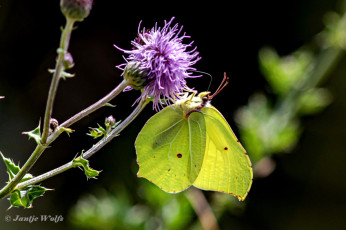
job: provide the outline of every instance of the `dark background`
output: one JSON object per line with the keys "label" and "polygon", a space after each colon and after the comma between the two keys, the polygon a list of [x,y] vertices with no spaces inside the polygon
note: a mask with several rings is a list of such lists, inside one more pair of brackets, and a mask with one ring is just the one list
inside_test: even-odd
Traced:
{"label": "dark background", "polygon": [[[90,15],[83,23],[77,23],[78,29],[73,32],[70,47],[76,65],[73,70],[75,78],[60,82],[53,114],[54,118],[62,122],[105,95],[121,81],[121,71],[114,67],[124,62],[121,52],[113,48],[114,44],[125,49],[131,49],[130,41],[136,37],[138,25],[142,19],[142,26],[149,28],[157,22],[162,27],[163,21],[175,16],[175,22],[184,25],[184,30],[194,40],[202,59],[194,66],[199,70],[210,73],[213,77],[211,91],[216,89],[225,71],[231,78],[230,84],[212,103],[220,110],[237,133],[233,119],[234,111],[241,106],[246,104],[250,95],[259,91],[265,91],[266,83],[258,70],[258,50],[265,45],[273,46],[282,55],[288,54],[311,40],[313,36],[323,29],[322,19],[325,12],[336,9],[337,1],[327,0],[258,1],[254,3],[246,1],[157,1],[96,1]],[[234,223],[244,229],[346,229],[346,186],[345,179],[346,141],[346,101],[345,58],[343,58],[337,68],[323,85],[332,92],[335,101],[320,114],[303,118],[304,131],[300,141],[291,154],[274,157],[278,167],[269,177],[255,180],[247,201],[246,211],[240,216],[225,216],[221,221],[221,228],[226,229]],[[43,115],[51,76],[46,69],[53,68],[60,36],[60,28],[66,22],[60,12],[58,0],[50,1],[0,0],[0,96],[7,97],[0,101],[0,149],[5,156],[23,164],[35,147],[34,143],[21,133],[35,128]],[[80,170],[73,169],[43,182],[43,186],[56,189],[35,200],[34,208],[25,210],[16,208],[6,211],[9,205],[7,200],[0,201],[0,217],[1,229],[32,229],[60,229],[69,227],[67,220],[56,224],[41,222],[36,224],[18,223],[5,223],[4,215],[37,215],[46,214],[66,216],[69,208],[74,205],[80,195],[100,187],[125,186],[130,192],[137,184],[134,141],[144,122],[155,113],[148,107],[143,114],[115,139],[90,160],[93,168],[103,170],[98,180],[87,180]],[[140,93],[132,91],[122,94],[113,101],[115,108],[103,108],[71,127],[77,131],[69,136],[61,135],[43,155],[30,172],[36,176],[69,161],[81,150],[90,148],[95,141],[85,135],[89,127],[103,122],[105,116],[112,115],[118,120],[123,119],[133,110],[131,106]],[[206,90],[210,78],[204,77],[187,82],[200,91]],[[0,164],[0,181],[2,187],[7,181],[4,164]]]}

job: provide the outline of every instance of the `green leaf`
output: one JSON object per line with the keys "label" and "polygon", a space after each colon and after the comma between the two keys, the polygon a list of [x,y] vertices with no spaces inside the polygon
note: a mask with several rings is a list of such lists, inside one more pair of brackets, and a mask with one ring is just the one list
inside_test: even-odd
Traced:
{"label": "green leaf", "polygon": [[304,78],[305,74],[312,62],[312,55],[308,52],[303,50],[299,50],[289,55],[281,57],[277,53],[273,48],[266,47],[261,49],[259,53],[259,62],[262,73],[270,85],[274,93],[281,95],[283,95],[290,91],[300,80]]}
{"label": "green leaf", "polygon": [[106,130],[101,126],[98,124],[96,124],[100,127],[96,128],[91,128],[90,126],[90,130],[88,134],[87,132],[87,135],[91,136],[95,139],[100,137],[104,135],[106,136],[108,134]]}
{"label": "green leaf", "polygon": [[103,106],[113,107],[112,108],[116,107],[116,105],[113,105],[109,103],[107,103]]}
{"label": "green leaf", "polygon": [[103,133],[103,135],[107,135],[107,131],[101,126],[99,124],[99,129],[98,127],[99,132]]}
{"label": "green leaf", "polygon": [[15,207],[19,207],[21,206],[26,207],[26,206],[25,202],[24,204],[21,198],[21,194],[20,191],[16,190],[16,191],[13,192],[15,193],[12,193],[9,200],[10,200],[11,206],[12,208],[12,206]]}
{"label": "green leaf", "polygon": [[96,128],[90,128],[89,134],[88,132],[87,135],[93,137],[95,139],[100,137],[103,136],[103,133]]}
{"label": "green leaf", "polygon": [[21,133],[24,134],[25,134],[29,136],[29,139],[32,138],[35,140],[38,145],[42,145],[41,142],[40,124],[40,122],[38,126],[38,127],[31,131]]}
{"label": "green leaf", "polygon": [[73,159],[73,166],[76,167],[82,167],[84,170],[84,172],[88,179],[89,178],[94,178],[99,175],[99,173],[102,171],[93,170],[95,169],[90,168],[89,163],[89,161],[83,158],[83,151],[80,157]]}
{"label": "green leaf", "polygon": [[[61,79],[62,77],[65,81],[66,78],[70,78],[75,77],[75,74],[67,73],[69,72],[62,71],[61,74]],[[54,69],[48,69],[48,72],[52,74],[53,74],[57,71]]]}
{"label": "green leaf", "polygon": [[16,165],[14,163],[11,159],[7,158],[5,158],[3,154],[0,152],[2,158],[7,168],[7,171],[9,175],[9,178],[10,180],[13,179],[16,174],[20,171],[20,167],[19,167]]}
{"label": "green leaf", "polygon": [[66,52],[63,48],[58,48],[57,51],[58,54],[62,53],[63,54],[67,53]]}
{"label": "green leaf", "polygon": [[47,189],[41,186],[36,185],[33,185],[29,186],[25,189],[20,191],[18,190],[14,191],[11,195],[9,199],[11,204],[11,207],[18,207],[31,208],[32,206],[33,200],[43,195]]}
{"label": "green leaf", "polygon": [[109,132],[113,129],[120,124],[121,121],[119,121],[115,122],[115,119],[111,121],[108,119],[111,117],[107,118],[106,117],[105,124],[105,128],[98,124],[97,123],[98,127],[99,128],[95,128],[89,127],[90,129],[88,134],[87,132],[87,135],[93,137],[95,139],[104,136],[108,135]]}
{"label": "green leaf", "polygon": [[63,132],[67,132],[65,133],[69,134],[73,132],[75,131],[69,128],[61,127],[60,130],[61,134]]}
{"label": "green leaf", "polygon": [[[20,171],[20,167],[14,164],[14,163],[11,159],[7,158],[6,159],[0,151],[0,153],[2,158],[7,168],[7,172],[9,175],[9,181],[13,179],[18,172]],[[24,182],[25,181],[33,178],[33,176],[31,174],[27,173],[20,181],[20,182]]]}
{"label": "green leaf", "polygon": [[328,90],[321,88],[317,88],[306,91],[301,97],[300,97],[298,102],[300,107],[299,108],[299,113],[304,114],[314,114],[319,112],[322,110],[331,103],[332,99],[332,95],[331,94]]}
{"label": "green leaf", "polygon": [[28,173],[26,174],[25,175],[20,181],[20,183],[21,183],[25,181],[33,178],[33,175]]}
{"label": "green leaf", "polygon": [[323,20],[326,27],[326,29],[319,35],[320,39],[323,43],[324,46],[329,47],[334,47],[344,49],[346,48],[346,33],[345,28],[346,30],[346,25],[345,21],[342,16],[335,12],[327,12]]}
{"label": "green leaf", "polygon": [[64,71],[61,72],[61,77],[65,80],[67,78],[71,78],[75,77],[75,74],[71,74]]}

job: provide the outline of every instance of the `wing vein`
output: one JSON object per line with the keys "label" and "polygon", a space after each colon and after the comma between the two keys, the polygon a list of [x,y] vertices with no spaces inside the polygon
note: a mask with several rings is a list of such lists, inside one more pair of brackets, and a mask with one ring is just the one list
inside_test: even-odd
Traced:
{"label": "wing vein", "polygon": [[166,129],[164,130],[159,133],[158,133],[155,135],[153,136],[155,137],[167,131],[175,126],[179,123],[185,119],[182,119],[178,121],[170,126]]}
{"label": "wing vein", "polygon": [[190,120],[189,118],[188,120],[189,136],[189,144],[190,160],[190,172],[192,175],[193,166],[192,164],[193,160],[191,147],[192,143],[191,127]]}

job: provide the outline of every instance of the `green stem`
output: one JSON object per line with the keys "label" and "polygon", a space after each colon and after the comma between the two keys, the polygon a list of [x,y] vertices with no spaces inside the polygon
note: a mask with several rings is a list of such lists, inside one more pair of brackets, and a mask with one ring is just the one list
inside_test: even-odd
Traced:
{"label": "green stem", "polygon": [[73,29],[73,25],[75,21],[67,17],[66,20],[66,24],[61,36],[60,43],[60,45],[57,52],[58,52],[58,56],[56,64],[55,71],[53,75],[51,83],[47,100],[43,126],[43,131],[41,139],[41,144],[45,145],[49,134],[50,122],[52,115],[53,106],[58,86],[59,81],[61,77],[62,71],[64,71],[64,56],[66,53],[68,49],[71,33]]}
{"label": "green stem", "polygon": [[30,157],[18,173],[0,192],[0,199],[4,198],[5,197],[12,192],[12,191],[15,187],[30,169],[32,166],[36,161],[44,150],[45,147],[41,145],[38,145]]}
{"label": "green stem", "polygon": [[[121,92],[123,91],[128,84],[124,79],[119,85],[108,94],[104,97],[95,103],[69,119],[61,124],[47,139],[47,142],[45,146],[48,146],[63,132],[61,128],[63,127],[67,128],[71,125],[100,108],[113,99]],[[30,157],[25,164],[21,169],[17,175],[0,191],[0,199],[4,198],[11,193],[16,186],[37,160],[41,155],[46,148],[42,145],[38,145]],[[63,170],[67,170],[69,168],[64,167]]]}
{"label": "green stem", "polygon": [[[299,103],[296,103],[299,99],[306,91],[315,87],[333,70],[338,62],[342,56],[344,52],[341,48],[333,47],[329,47],[328,49],[322,50],[314,64],[314,67],[311,72],[307,73],[307,74],[298,85],[287,94],[282,100],[278,102],[277,108],[272,116],[271,123],[267,124],[271,127],[274,123],[279,124],[281,128],[285,128],[289,122],[295,117],[299,110]],[[277,122],[278,119],[281,122]]]}
{"label": "green stem", "polygon": [[67,128],[81,119],[85,117],[104,106],[113,99],[125,89],[128,85],[127,81],[123,80],[121,83],[108,94],[104,97],[90,106],[80,112],[67,120],[57,127],[55,132],[54,132],[48,137],[47,141],[47,145],[49,145],[62,133],[58,131],[62,129],[60,128]]}
{"label": "green stem", "polygon": [[74,123],[87,116],[93,112],[104,106],[110,101],[113,99],[128,86],[128,82],[125,80],[123,80],[119,85],[108,94],[104,97],[92,105],[83,110],[66,121],[61,124],[60,127],[64,127],[66,128],[70,126]]}
{"label": "green stem", "polygon": [[[116,127],[106,136],[103,138],[96,144],[86,152],[82,155],[85,160],[89,158],[97,152],[115,137],[135,119],[145,107],[148,104],[149,100],[142,100],[132,113],[122,122]],[[37,184],[38,183],[59,174],[69,169],[76,167],[77,166],[74,166],[72,161],[70,162],[65,164],[59,167],[48,172],[21,183],[17,185],[16,189],[20,190],[21,189],[29,185]]]}
{"label": "green stem", "polygon": [[[312,70],[305,75],[303,79],[299,82],[295,88],[290,91],[286,97],[282,99],[279,103],[275,114],[277,118],[283,117],[287,121],[293,118],[297,113],[299,109],[299,103],[296,102],[302,94],[308,90],[313,88],[317,86],[322,80],[330,74],[340,60],[344,53],[344,48],[338,45],[333,45],[328,47],[321,50],[314,63]],[[346,23],[346,12],[344,12],[340,22],[340,24],[345,25]],[[282,122],[283,126],[286,124]]]}
{"label": "green stem", "polygon": [[36,148],[24,165],[21,169],[16,175],[0,192],[0,199],[5,197],[12,192],[15,187],[20,181],[27,173],[41,155],[46,148],[47,147],[46,142],[49,132],[50,121],[55,97],[59,80],[61,76],[63,69],[63,65],[64,55],[68,48],[70,37],[73,27],[74,21],[70,19],[67,19],[66,24],[61,36],[59,49],[58,50],[58,57],[54,74],[52,79],[47,101],[46,110],[44,119],[43,132],[41,139],[41,144],[36,146]]}

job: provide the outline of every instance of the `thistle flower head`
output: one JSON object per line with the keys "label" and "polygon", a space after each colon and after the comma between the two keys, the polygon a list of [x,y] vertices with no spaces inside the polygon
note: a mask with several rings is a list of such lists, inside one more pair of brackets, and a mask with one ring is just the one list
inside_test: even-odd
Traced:
{"label": "thistle flower head", "polygon": [[[192,67],[200,58],[196,51],[196,47],[188,51],[187,49],[192,46],[193,42],[187,44],[183,44],[183,38],[191,38],[184,34],[180,35],[183,27],[179,28],[178,23],[171,27],[174,16],[169,22],[165,21],[165,25],[161,28],[156,26],[150,30],[143,28],[141,33],[140,25],[138,31],[138,38],[132,41],[133,50],[125,50],[115,46],[118,49],[129,55],[124,64],[117,66],[124,71],[123,75],[128,81],[130,86],[135,89],[140,89],[144,90],[137,102],[143,97],[152,97],[154,109],[159,110],[163,105],[162,98],[167,105],[172,101],[179,99],[182,91],[192,91],[186,84],[186,78],[192,78],[200,76],[194,76],[190,73],[196,69]],[[132,76],[136,77],[133,81],[138,84],[132,86],[131,83],[127,78]]]}

